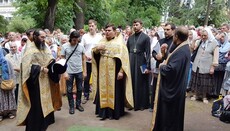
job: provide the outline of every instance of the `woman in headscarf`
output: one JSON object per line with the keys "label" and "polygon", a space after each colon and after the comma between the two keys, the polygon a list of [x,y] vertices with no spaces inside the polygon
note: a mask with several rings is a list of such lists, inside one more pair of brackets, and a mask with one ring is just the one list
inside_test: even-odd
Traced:
{"label": "woman in headscarf", "polygon": [[[14,97],[13,90],[2,90],[0,87],[0,121],[4,120],[3,119],[3,117],[7,116],[11,119],[13,119],[15,117],[16,107],[16,102]],[[13,71],[13,67],[11,63],[6,60],[3,54],[3,50],[4,49],[0,48],[0,78],[0,82],[1,84],[2,80],[6,80],[13,79],[14,76]]]}
{"label": "woman in headscarf", "polygon": [[202,99],[204,103],[208,104],[207,95],[208,93],[209,95],[211,90],[214,86],[214,79],[213,75],[214,73],[214,69],[218,64],[219,53],[219,49],[218,44],[210,29],[208,28],[204,28],[201,32],[201,39],[198,43],[202,45],[198,46],[198,51],[195,59],[193,64],[192,71],[192,77],[190,82],[190,86],[194,93],[193,97],[191,97],[191,101],[192,100]]}
{"label": "woman in headscarf", "polygon": [[219,96],[221,88],[223,81],[225,70],[226,65],[229,60],[225,57],[225,56],[230,49],[230,43],[228,41],[228,37],[227,33],[223,32],[219,34],[219,38],[218,42],[219,46],[219,65],[215,68],[214,75],[214,80],[215,84],[213,89],[212,90],[212,95],[217,96]]}

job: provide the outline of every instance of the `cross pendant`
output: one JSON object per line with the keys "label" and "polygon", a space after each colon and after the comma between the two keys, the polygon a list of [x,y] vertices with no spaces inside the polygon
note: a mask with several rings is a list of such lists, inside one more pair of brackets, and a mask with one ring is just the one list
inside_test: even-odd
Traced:
{"label": "cross pendant", "polygon": [[136,53],[137,49],[135,49],[137,48],[133,49],[134,53]]}

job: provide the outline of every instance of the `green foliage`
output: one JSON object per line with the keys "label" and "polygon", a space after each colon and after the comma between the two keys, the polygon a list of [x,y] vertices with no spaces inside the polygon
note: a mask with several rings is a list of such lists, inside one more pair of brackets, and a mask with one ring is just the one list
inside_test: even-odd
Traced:
{"label": "green foliage", "polygon": [[142,20],[145,27],[149,27],[158,25],[160,21],[161,15],[160,16],[159,12],[156,7],[152,6],[147,6],[149,7],[145,9],[145,7],[132,6],[131,5],[130,10],[127,14],[127,15],[129,18],[127,19],[129,24],[131,25],[134,19],[138,19],[137,18]]}
{"label": "green foliage", "polygon": [[84,10],[85,20],[85,24],[88,24],[88,20],[91,19],[92,19],[96,20],[98,24],[97,25],[98,28],[102,28],[103,27],[108,23],[110,15],[110,8],[111,8],[110,6],[113,1],[111,0],[87,0],[86,3],[86,8]]}
{"label": "green foliage", "polygon": [[7,27],[8,32],[9,31],[12,31],[22,33],[29,29],[34,27],[36,24],[33,18],[27,17],[23,17],[25,18],[21,17],[17,16],[18,17],[13,17],[13,19],[12,19]]}
{"label": "green foliage", "polygon": [[5,19],[4,18],[4,17],[0,15],[0,32],[2,33],[6,33],[7,30],[6,27],[8,25],[8,21]]}
{"label": "green foliage", "polygon": [[68,33],[71,28],[72,28],[74,24],[73,20],[72,20],[74,16],[74,12],[72,11],[73,9],[73,0],[59,0],[57,7],[55,19],[55,28],[60,28],[64,33]]}
{"label": "green foliage", "polygon": [[[55,28],[59,28],[66,33],[74,25],[73,18],[75,17],[74,12],[75,11],[79,12],[83,12],[84,14],[85,25],[87,25],[89,19],[95,19],[98,23],[98,28],[105,27],[103,26],[109,22],[113,22],[116,26],[121,25],[123,28],[127,25],[131,25],[134,19],[139,18],[143,20],[144,26],[150,27],[154,25],[158,25],[160,21],[161,13],[164,9],[164,5],[166,0],[112,0],[82,0],[86,3],[84,9],[77,5],[73,6],[76,4],[77,0],[59,0],[58,3],[55,18]],[[45,15],[48,3],[47,0],[41,0],[37,1],[31,0],[17,0],[14,4],[18,9],[14,16],[22,16],[29,17],[33,18],[36,22],[35,27],[40,28],[44,28]]]}
{"label": "green foliage", "polygon": [[[36,28],[42,28],[44,27],[45,15],[48,4],[47,0],[40,0],[36,1],[32,0],[16,0],[16,3],[15,1],[14,6],[18,8],[17,12],[15,12],[14,16],[22,16],[29,17],[33,18],[36,22]],[[63,32],[67,33],[69,30],[74,25],[72,19],[74,15],[73,12],[73,4],[74,0],[59,0],[57,7],[55,19],[55,28],[60,28]]]}
{"label": "green foliage", "polygon": [[[170,18],[167,20],[176,24],[177,25],[194,25],[198,26],[200,25],[204,25],[205,15],[206,17],[207,4],[207,0],[196,0],[196,2],[193,8],[191,9],[189,9],[186,7],[185,6],[179,7],[179,3],[173,0],[169,1],[168,0],[168,4],[165,6],[169,6]],[[209,24],[215,24],[217,27],[221,25],[221,23],[229,21],[229,19],[227,16],[226,9],[227,7],[225,3],[221,0],[215,0],[215,4],[214,2],[211,6],[211,11],[209,16],[210,16],[209,20]]]}

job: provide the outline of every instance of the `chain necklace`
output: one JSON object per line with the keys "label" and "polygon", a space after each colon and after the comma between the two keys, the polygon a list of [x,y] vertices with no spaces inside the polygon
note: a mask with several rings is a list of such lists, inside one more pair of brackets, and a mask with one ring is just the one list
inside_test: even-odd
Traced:
{"label": "chain necklace", "polygon": [[134,36],[134,47],[133,51],[135,54],[137,50],[136,45],[137,47],[137,43],[143,32],[141,32],[141,33],[138,37],[136,42],[135,37],[135,33]]}

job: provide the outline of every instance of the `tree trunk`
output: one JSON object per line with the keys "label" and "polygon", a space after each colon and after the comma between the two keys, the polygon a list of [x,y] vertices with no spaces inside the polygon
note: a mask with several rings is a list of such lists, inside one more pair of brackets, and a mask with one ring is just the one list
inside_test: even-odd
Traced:
{"label": "tree trunk", "polygon": [[74,10],[75,18],[73,18],[74,23],[75,25],[75,29],[80,30],[78,29],[83,29],[84,27],[84,21],[85,19],[84,14],[85,4],[85,0],[75,0],[74,6]]}
{"label": "tree trunk", "polygon": [[48,5],[45,17],[44,26],[44,27],[48,29],[52,32],[54,29],[55,15],[57,5],[58,1],[59,0],[48,0]]}
{"label": "tree trunk", "polygon": [[208,26],[208,22],[210,13],[211,4],[211,0],[206,1],[208,2],[207,5],[207,9],[204,23],[204,26]]}

